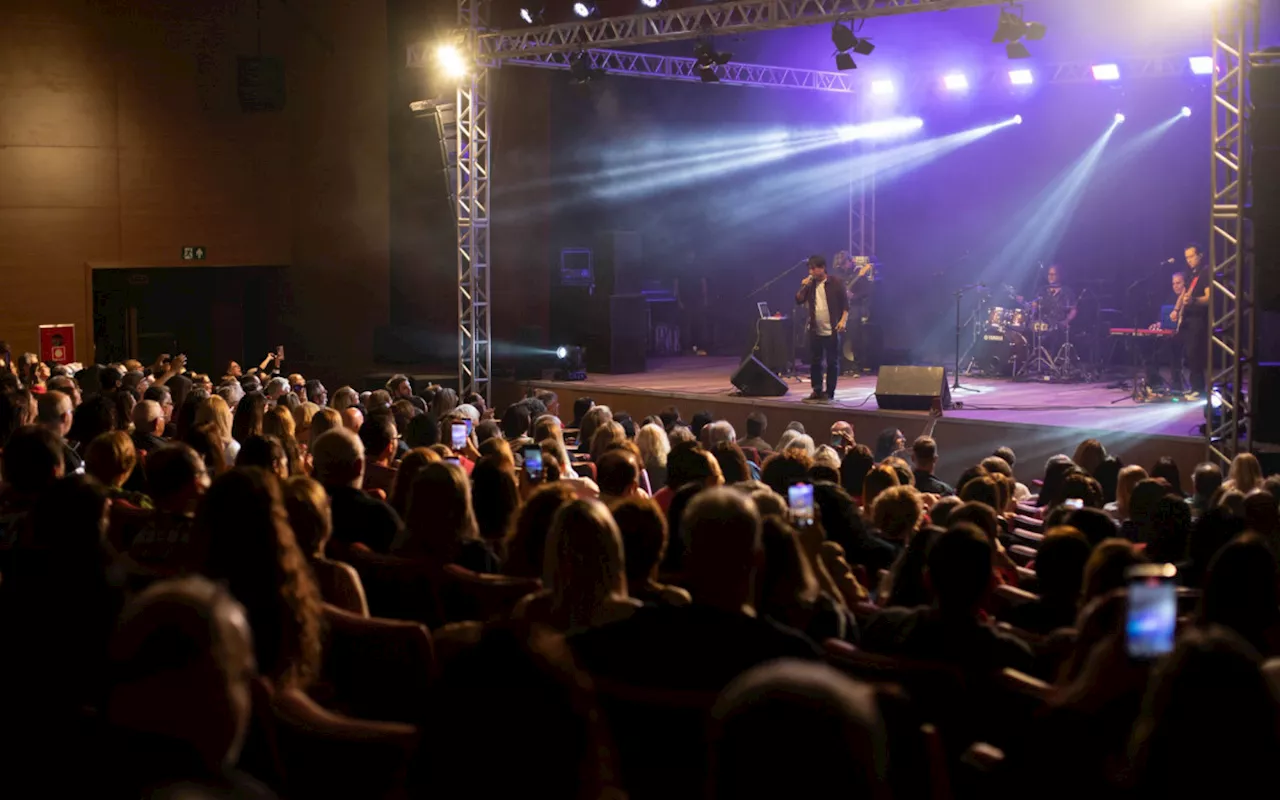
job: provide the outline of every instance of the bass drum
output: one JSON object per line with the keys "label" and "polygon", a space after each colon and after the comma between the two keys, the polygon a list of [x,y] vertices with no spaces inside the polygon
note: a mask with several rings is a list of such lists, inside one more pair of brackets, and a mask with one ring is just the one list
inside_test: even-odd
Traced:
{"label": "bass drum", "polygon": [[983,371],[992,374],[1007,376],[1013,374],[1014,369],[1024,364],[1029,356],[1029,348],[1027,339],[1022,333],[1011,330],[1004,330],[988,327],[983,332],[975,350],[975,362],[977,367]]}

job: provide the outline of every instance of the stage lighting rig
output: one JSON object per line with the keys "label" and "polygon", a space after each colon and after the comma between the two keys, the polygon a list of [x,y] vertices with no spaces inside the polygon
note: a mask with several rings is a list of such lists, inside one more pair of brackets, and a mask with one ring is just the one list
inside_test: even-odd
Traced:
{"label": "stage lighting rig", "polygon": [[875,45],[868,39],[858,37],[852,28],[837,21],[833,26],[831,35],[833,44],[836,48],[835,61],[838,70],[845,71],[857,68],[849,51],[862,55],[869,55],[875,50]]}
{"label": "stage lighting rig", "polygon": [[694,53],[696,61],[696,66],[700,77],[703,82],[718,82],[720,79],[713,69],[717,66],[722,66],[728,63],[732,58],[732,52],[718,52],[710,39],[700,39],[695,47]]}
{"label": "stage lighting rig", "polygon": [[541,7],[537,7],[530,5],[524,5],[520,7],[519,14],[521,21],[529,25],[538,25],[543,24],[545,15],[545,9]]}
{"label": "stage lighting rig", "polygon": [[579,0],[573,3],[572,10],[576,17],[584,19],[596,14],[597,9],[594,3],[587,0]]}
{"label": "stage lighting rig", "polygon": [[992,39],[992,43],[1005,43],[1007,57],[1011,59],[1022,59],[1029,58],[1031,54],[1026,46],[1021,40],[1036,41],[1043,39],[1047,29],[1043,23],[1024,21],[1022,7],[1012,5],[1007,9],[1001,9],[997,27]]}
{"label": "stage lighting rig", "polygon": [[604,69],[596,69],[592,67],[591,56],[585,51],[581,51],[568,55],[570,77],[572,83],[581,85],[589,83],[605,74]]}

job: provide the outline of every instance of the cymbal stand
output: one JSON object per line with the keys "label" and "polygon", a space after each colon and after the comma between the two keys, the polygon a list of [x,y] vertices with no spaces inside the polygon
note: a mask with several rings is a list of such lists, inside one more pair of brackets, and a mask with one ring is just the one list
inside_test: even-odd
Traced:
{"label": "cymbal stand", "polygon": [[955,366],[951,391],[980,391],[977,389],[960,385],[961,359],[961,336],[963,328],[961,321],[961,300],[966,293],[976,288],[986,288],[982,283],[962,287],[953,293],[955,298]]}
{"label": "cymbal stand", "polygon": [[1054,358],[1043,345],[1043,336],[1048,330],[1042,330],[1042,323],[1032,322],[1033,340],[1033,357],[1026,365],[1022,373],[1025,376],[1033,376],[1037,378],[1058,377],[1058,370]]}

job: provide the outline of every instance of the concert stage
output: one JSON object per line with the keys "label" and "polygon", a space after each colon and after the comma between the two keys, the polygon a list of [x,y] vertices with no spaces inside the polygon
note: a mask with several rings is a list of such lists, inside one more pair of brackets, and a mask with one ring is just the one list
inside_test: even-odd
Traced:
{"label": "concert stage", "polygon": [[[1123,390],[1107,388],[1105,384],[1050,384],[964,377],[960,384],[975,391],[952,391],[957,408],[946,412],[934,431],[943,458],[939,476],[953,481],[963,468],[990,454],[999,444],[1013,447],[1018,455],[1020,480],[1038,477],[1045,459],[1057,453],[1071,454],[1082,439],[1095,437],[1126,462],[1151,467],[1159,456],[1173,456],[1188,483],[1191,470],[1205,456],[1205,441],[1196,428],[1203,420],[1203,404],[1169,403],[1135,404]],[[559,396],[563,417],[570,418],[574,399],[586,395],[616,411],[628,411],[637,421],[674,403],[686,420],[702,409],[731,422],[743,439],[747,414],[758,409],[768,416],[767,440],[776,441],[790,421],[800,421],[819,444],[826,441],[830,424],[845,419],[855,426],[858,442],[873,445],[877,432],[892,425],[901,429],[910,442],[927,424],[928,413],[880,410],[875,402],[875,375],[840,379],[835,402],[828,404],[802,402],[809,392],[808,380],[788,379],[789,394],[778,398],[736,397],[728,379],[739,363],[733,358],[688,357],[649,360],[646,373],[622,375],[590,375],[586,381],[512,381],[495,383],[499,409],[519,398],[528,387],[554,390]]]}

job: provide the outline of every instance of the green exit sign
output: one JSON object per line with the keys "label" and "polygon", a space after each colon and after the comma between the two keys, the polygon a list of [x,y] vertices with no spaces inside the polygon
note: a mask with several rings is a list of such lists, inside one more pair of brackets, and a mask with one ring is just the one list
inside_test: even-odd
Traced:
{"label": "green exit sign", "polygon": [[207,250],[204,246],[184,246],[182,249],[182,260],[186,261],[197,260],[206,260]]}

